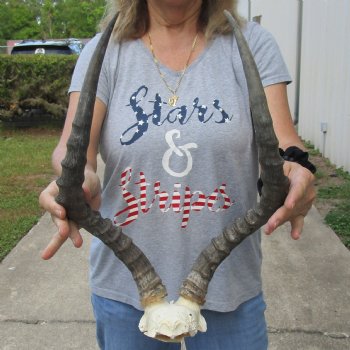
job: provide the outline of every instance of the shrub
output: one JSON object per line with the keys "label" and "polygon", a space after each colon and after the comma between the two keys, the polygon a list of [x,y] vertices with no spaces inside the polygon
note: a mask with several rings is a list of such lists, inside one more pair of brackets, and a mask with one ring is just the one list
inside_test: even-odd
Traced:
{"label": "shrub", "polygon": [[63,122],[65,118],[68,102],[68,98],[67,91],[70,83],[70,79],[78,56],[72,55],[67,56],[59,55],[0,55],[0,120],[6,123],[30,124],[43,121],[47,122],[54,121]]}

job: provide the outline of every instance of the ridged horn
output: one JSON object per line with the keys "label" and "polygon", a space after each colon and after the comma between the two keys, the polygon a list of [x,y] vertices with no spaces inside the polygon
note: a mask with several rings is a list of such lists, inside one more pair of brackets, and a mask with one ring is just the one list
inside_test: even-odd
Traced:
{"label": "ridged horn", "polygon": [[248,88],[251,113],[261,170],[261,178],[263,182],[262,195],[256,208],[248,210],[244,216],[236,219],[231,226],[224,229],[223,233],[213,239],[209,245],[201,252],[188,276],[184,281],[180,289],[180,295],[201,305],[204,304],[209,283],[215,271],[220,264],[231,252],[236,246],[266,223],[273,213],[283,204],[288,192],[289,182],[283,171],[283,160],[279,154],[277,137],[274,132],[272,121],[260,76],[252,54],[238,24],[228,11],[224,12],[233,30],[243,65]]}
{"label": "ridged horn", "polygon": [[120,227],[115,227],[109,219],[102,218],[100,213],[92,210],[85,200],[82,185],[84,181],[84,171],[87,160],[86,156],[89,143],[92,120],[98,82],[99,77],[106,49],[118,15],[116,15],[108,25],[101,37],[92,57],[86,74],[73,124],[71,133],[67,143],[67,153],[62,163],[62,173],[57,182],[59,192],[56,201],[65,208],[69,219],[77,223],[79,227],[85,229],[105,243],[126,266],[130,271],[137,285],[142,305],[146,305],[164,298],[167,294],[165,287],[149,261],[143,253],[132,241],[129,237],[122,233]]}

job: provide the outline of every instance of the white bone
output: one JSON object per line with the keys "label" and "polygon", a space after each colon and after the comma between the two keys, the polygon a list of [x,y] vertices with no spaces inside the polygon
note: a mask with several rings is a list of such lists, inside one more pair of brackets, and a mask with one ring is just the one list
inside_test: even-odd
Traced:
{"label": "white bone", "polygon": [[206,321],[200,312],[200,306],[197,304],[181,297],[180,297],[176,303],[170,303],[164,301],[146,306],[144,314],[141,319],[139,324],[139,328],[141,332],[150,337],[169,342],[180,342],[187,336],[194,336],[198,331],[205,332],[207,329]]}

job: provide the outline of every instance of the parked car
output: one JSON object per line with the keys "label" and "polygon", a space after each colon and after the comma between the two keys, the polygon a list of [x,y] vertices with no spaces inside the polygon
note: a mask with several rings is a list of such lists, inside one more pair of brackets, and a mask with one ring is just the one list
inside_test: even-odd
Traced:
{"label": "parked car", "polygon": [[12,55],[17,54],[61,54],[68,55],[75,54],[79,55],[85,45],[78,39],[65,39],[63,40],[24,40],[13,47],[11,53]]}

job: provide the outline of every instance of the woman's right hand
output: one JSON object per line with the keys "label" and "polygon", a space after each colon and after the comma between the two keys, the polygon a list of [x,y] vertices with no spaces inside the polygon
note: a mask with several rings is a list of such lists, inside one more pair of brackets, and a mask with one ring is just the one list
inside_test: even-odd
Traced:
{"label": "woman's right hand", "polygon": [[[58,230],[51,239],[49,243],[43,251],[41,255],[43,259],[47,260],[53,257],[67,239],[70,238],[76,248],[81,247],[83,243],[82,235],[79,231],[78,227],[74,222],[67,219],[65,209],[55,201],[55,199],[59,191],[56,181],[52,181],[41,193],[39,197],[39,202],[42,208],[51,214],[52,219]],[[100,180],[95,172],[87,170],[85,173],[85,180],[83,184],[83,188],[86,200],[94,211],[99,209],[101,198],[101,191]]]}

